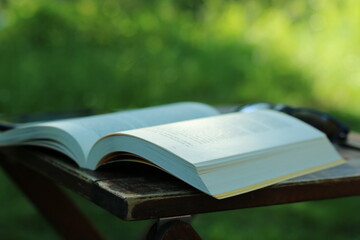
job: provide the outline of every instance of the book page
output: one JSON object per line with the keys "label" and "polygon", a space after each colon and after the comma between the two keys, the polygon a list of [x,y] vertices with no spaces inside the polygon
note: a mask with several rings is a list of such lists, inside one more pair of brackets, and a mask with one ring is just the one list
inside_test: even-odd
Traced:
{"label": "book page", "polygon": [[90,149],[97,140],[105,135],[115,132],[152,126],[186,120],[199,118],[218,115],[219,114],[216,109],[204,104],[192,102],[184,102],[140,109],[119,112],[86,117],[64,120],[38,124],[38,126],[50,126],[62,129],[70,134],[79,142],[86,157]]}
{"label": "book page", "polygon": [[140,138],[164,148],[191,163],[198,166],[209,161],[221,161],[222,158],[250,154],[254,152],[283,146],[294,143],[325,137],[323,133],[301,121],[285,114],[269,110],[247,113],[233,113],[209,118],[164,125],[160,126],[129,131],[124,132],[124,134]]}

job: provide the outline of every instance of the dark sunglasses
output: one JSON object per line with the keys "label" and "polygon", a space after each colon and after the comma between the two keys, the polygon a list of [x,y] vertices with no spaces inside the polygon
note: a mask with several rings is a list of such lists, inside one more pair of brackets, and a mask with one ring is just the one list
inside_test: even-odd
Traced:
{"label": "dark sunglasses", "polygon": [[291,107],[286,105],[269,103],[255,103],[253,104],[248,104],[242,105],[236,108],[235,111],[246,112],[250,112],[259,110],[264,109],[270,109],[279,111],[288,114],[301,120],[309,124],[323,132],[327,135],[328,139],[332,142],[341,144],[346,142],[348,134],[350,130],[348,126],[334,118],[328,114],[317,110],[307,108],[303,108]]}

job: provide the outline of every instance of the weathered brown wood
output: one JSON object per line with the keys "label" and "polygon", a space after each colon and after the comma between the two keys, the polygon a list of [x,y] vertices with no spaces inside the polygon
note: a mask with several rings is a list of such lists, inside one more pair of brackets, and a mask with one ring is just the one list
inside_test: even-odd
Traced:
{"label": "weathered brown wood", "polygon": [[[347,164],[334,169],[320,172],[318,175],[314,174],[298,179],[296,179],[252,192],[223,200],[217,200],[209,196],[200,193],[195,190],[191,190],[174,182],[160,183],[150,182],[140,178],[136,180],[127,181],[127,179],[112,181],[103,181],[99,183],[101,187],[114,194],[115,198],[109,198],[108,201],[116,201],[116,198],[123,198],[126,194],[126,200],[128,204],[128,214],[124,219],[131,220],[165,217],[169,216],[200,213],[215,211],[235,209],[289,203],[312,200],[316,200],[356,195],[360,195],[360,167],[358,163],[359,159],[351,161]],[[146,190],[143,195],[138,190],[142,191],[140,185],[146,185]],[[138,188],[131,186],[133,182]],[[344,171],[343,175],[337,171]]]}
{"label": "weathered brown wood", "polygon": [[348,163],[338,167],[322,171],[286,181],[267,188],[223,200],[217,200],[209,196],[200,193],[196,190],[170,176],[165,176],[155,172],[149,176],[142,174],[134,174],[131,179],[127,178],[108,180],[98,182],[99,186],[115,195],[107,200],[114,201],[118,198],[126,199],[128,207],[127,215],[124,219],[132,220],[173,216],[208,212],[279,204],[313,200],[359,195],[360,191],[360,152],[349,149],[339,148],[343,156],[349,159]]}
{"label": "weathered brown wood", "polygon": [[[126,220],[154,219],[164,217],[192,214],[216,211],[296,202],[349,196],[360,195],[360,151],[339,147],[342,155],[350,160],[344,165],[280,183],[263,189],[223,200],[217,200],[200,192],[179,180],[156,169],[142,166],[111,166],[118,169],[103,169],[99,171],[88,171],[80,169],[70,163],[66,157],[56,153],[37,148],[29,148],[14,147],[0,149],[7,157],[3,160],[10,161],[15,161],[44,175],[84,196],[91,201],[106,209],[117,216]],[[360,146],[360,134],[352,134],[349,141]]]}
{"label": "weathered brown wood", "polygon": [[0,164],[7,174],[37,208],[40,212],[52,225],[64,239],[91,239],[96,240],[103,239],[96,229],[90,224],[86,218],[78,209],[61,189],[54,183],[47,178],[22,165],[21,165],[16,162],[4,161],[4,156],[0,156]]}

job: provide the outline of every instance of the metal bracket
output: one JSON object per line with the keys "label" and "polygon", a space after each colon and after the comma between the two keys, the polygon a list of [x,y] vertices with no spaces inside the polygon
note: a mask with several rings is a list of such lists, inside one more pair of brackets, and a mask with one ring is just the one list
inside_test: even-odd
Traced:
{"label": "metal bracket", "polygon": [[157,229],[158,229],[165,224],[171,221],[177,220],[185,222],[190,224],[192,219],[192,216],[190,215],[184,215],[182,216],[177,216],[171,217],[161,218],[157,220]]}

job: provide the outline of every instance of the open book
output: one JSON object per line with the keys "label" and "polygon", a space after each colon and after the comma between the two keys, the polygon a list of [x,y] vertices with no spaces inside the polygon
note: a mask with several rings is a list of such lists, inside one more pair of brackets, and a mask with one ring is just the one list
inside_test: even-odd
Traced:
{"label": "open book", "polygon": [[251,191],[280,181],[337,165],[344,162],[323,133],[301,121],[285,114],[269,110],[265,110],[249,113],[237,113],[221,114],[215,109],[207,105],[199,103],[177,103],[168,105],[86,117],[39,123],[25,124],[15,129],[0,134],[0,145],[37,145],[55,149],[65,154],[75,161],[80,167],[95,170],[100,166],[115,161],[138,161],[153,165],[164,170],[206,193],[220,199]]}

